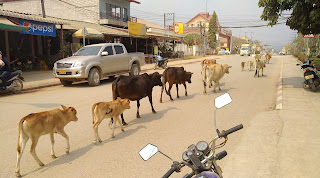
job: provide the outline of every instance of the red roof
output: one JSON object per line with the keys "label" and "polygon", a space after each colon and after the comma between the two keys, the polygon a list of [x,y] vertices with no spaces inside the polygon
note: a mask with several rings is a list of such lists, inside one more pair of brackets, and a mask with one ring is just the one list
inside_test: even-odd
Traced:
{"label": "red roof", "polygon": [[126,1],[133,2],[139,4],[141,4],[141,2],[134,0],[128,0]]}
{"label": "red roof", "polygon": [[187,24],[197,17],[199,16],[202,17],[202,18],[207,20],[207,22],[210,22],[210,18],[211,20],[212,15],[211,15],[207,12],[202,12],[200,13],[195,16],[190,20],[187,22],[185,23]]}

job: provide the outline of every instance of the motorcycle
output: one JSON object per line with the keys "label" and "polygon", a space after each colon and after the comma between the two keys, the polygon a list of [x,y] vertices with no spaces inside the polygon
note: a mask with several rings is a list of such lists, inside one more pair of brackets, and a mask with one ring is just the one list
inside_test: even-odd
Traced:
{"label": "motorcycle", "polygon": [[[17,70],[17,71],[12,72],[10,76],[8,77],[6,89],[3,91],[0,92],[13,92],[11,93],[16,94],[20,92],[23,88],[23,84],[24,78],[21,76],[22,72],[21,70]],[[0,76],[1,76],[3,72],[0,72]],[[0,84],[2,84],[1,78],[0,80]]]}
{"label": "motorcycle", "polygon": [[155,64],[154,69],[156,69],[158,67],[162,67],[164,70],[167,66],[168,60],[168,58],[164,58],[159,55],[153,55],[153,56],[155,59]]}
{"label": "motorcycle", "polygon": [[[315,93],[317,90],[317,88],[320,84],[320,78],[317,74],[317,70],[313,64],[312,65],[310,60],[308,60],[301,65],[301,69],[303,70],[304,74],[304,88],[311,88]],[[301,64],[297,64],[298,67]]]}
{"label": "motorcycle", "polygon": [[[241,124],[225,131],[223,130],[220,132],[216,125],[216,110],[223,107],[228,104],[232,102],[232,100],[229,94],[226,93],[214,99],[215,100],[214,123],[217,135],[209,144],[205,141],[199,141],[196,145],[192,144],[187,149],[182,155],[182,161],[174,161],[168,156],[160,151],[157,146],[151,144],[147,144],[139,153],[143,160],[148,160],[158,152],[170,159],[173,163],[171,167],[167,173],[162,178],[167,178],[174,172],[181,172],[181,167],[187,166],[192,169],[192,172],[187,174],[182,177],[185,178],[190,178],[194,176],[198,178],[202,177],[215,178],[222,178],[222,169],[218,165],[216,161],[224,158],[228,153],[224,150],[220,152],[215,155],[215,150],[224,146],[228,140],[228,135],[239,130],[243,128],[243,125]],[[221,144],[216,145],[216,141],[219,139],[225,139]]]}

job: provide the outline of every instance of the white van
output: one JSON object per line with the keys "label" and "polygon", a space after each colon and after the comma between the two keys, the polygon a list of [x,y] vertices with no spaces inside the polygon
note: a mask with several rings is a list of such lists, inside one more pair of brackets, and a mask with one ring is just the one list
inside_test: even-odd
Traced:
{"label": "white van", "polygon": [[248,44],[242,44],[240,50],[240,56],[242,56],[246,55],[250,56],[252,52],[251,51],[251,46]]}

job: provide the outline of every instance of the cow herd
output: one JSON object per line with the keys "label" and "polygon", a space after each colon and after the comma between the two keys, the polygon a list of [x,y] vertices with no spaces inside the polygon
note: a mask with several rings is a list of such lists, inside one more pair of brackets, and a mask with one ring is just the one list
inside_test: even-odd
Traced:
{"label": "cow herd", "polygon": [[241,62],[241,67],[242,71],[244,71],[245,65],[246,62],[247,64],[247,70],[250,71],[254,67],[255,72],[254,77],[259,77],[260,71],[261,69],[261,73],[263,77],[263,68],[267,67],[266,66],[266,63],[270,64],[271,54],[267,53],[265,56],[265,60],[263,59],[262,59],[261,55],[255,55],[254,59],[253,61]]}
{"label": "cow herd", "polygon": [[[149,74],[145,73],[137,76],[120,76],[113,81],[112,88],[113,101],[107,102],[101,102],[93,104],[92,109],[94,144],[98,141],[101,142],[98,132],[98,127],[104,118],[110,118],[109,126],[113,125],[113,128],[111,136],[114,137],[114,129],[116,125],[116,122],[118,122],[122,131],[124,131],[122,126],[127,124],[124,119],[123,113],[126,109],[130,109],[130,101],[137,101],[137,110],[136,117],[140,118],[139,108],[141,99],[148,96],[153,113],[157,113],[156,112],[153,106],[152,95],[153,87],[157,86],[161,86],[160,104],[162,100],[163,89],[169,95],[171,102],[172,100],[171,91],[173,84],[176,84],[177,98],[179,98],[178,89],[178,85],[181,84],[185,87],[185,94],[187,97],[187,89],[186,82],[191,83],[191,77],[193,73],[187,71],[182,67],[169,67],[164,70],[163,75],[156,72]],[[76,117],[77,112],[75,108],[61,105],[62,109],[55,109],[38,113],[32,113],[22,118],[19,123],[18,134],[17,156],[16,171],[15,169],[16,176],[20,177],[20,162],[23,151],[28,140],[30,139],[31,141],[30,153],[41,167],[44,165],[37,156],[35,149],[40,136],[48,134],[50,135],[51,145],[51,154],[52,158],[56,158],[54,151],[54,133],[57,133],[61,135],[66,139],[67,143],[66,153],[69,153],[70,148],[68,135],[65,133],[64,128],[69,122],[78,120],[77,115]],[[214,83],[214,92],[217,87],[221,90],[219,82],[224,75],[229,73],[229,68],[232,68],[226,64],[217,64],[216,60],[210,60],[206,59],[201,61],[201,72],[204,89],[203,93],[206,93],[206,86],[212,87],[212,80]],[[257,55],[254,61],[247,62],[248,66],[254,65],[256,72],[259,78],[259,70],[262,69],[262,76],[263,74],[263,68],[265,65],[265,61],[261,59],[261,55]],[[269,62],[271,55],[266,56],[266,62]],[[244,68],[245,63],[241,63],[242,71]],[[166,84],[167,83],[170,85],[167,91]],[[121,116],[121,122],[119,116]]]}

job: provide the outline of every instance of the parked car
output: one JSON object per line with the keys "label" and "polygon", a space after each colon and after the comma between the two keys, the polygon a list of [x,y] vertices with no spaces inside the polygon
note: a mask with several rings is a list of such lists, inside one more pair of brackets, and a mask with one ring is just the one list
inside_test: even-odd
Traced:
{"label": "parked car", "polygon": [[218,53],[220,55],[225,54],[226,55],[230,55],[230,51],[229,50],[221,49],[220,50]]}
{"label": "parked car", "polygon": [[53,72],[54,77],[59,78],[61,83],[65,86],[71,85],[74,81],[88,80],[89,86],[96,86],[100,84],[100,80],[104,78],[121,74],[128,73],[131,75],[139,75],[140,69],[141,71],[141,66],[145,64],[144,57],[144,53],[128,53],[124,45],[120,43],[103,43],[101,44],[88,45],[82,48],[73,55],[73,56],[59,60],[54,63]]}

